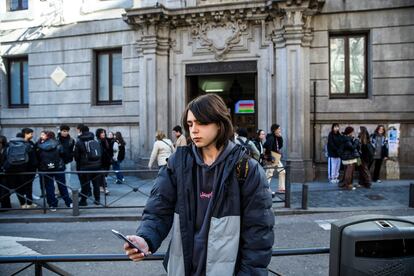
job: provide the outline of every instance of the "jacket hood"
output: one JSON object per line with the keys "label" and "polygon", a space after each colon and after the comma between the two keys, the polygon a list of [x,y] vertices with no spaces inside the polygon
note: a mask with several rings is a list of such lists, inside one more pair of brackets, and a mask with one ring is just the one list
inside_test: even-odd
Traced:
{"label": "jacket hood", "polygon": [[39,144],[38,145],[39,148],[45,151],[49,151],[56,148],[58,146],[59,142],[57,140],[53,139],[49,139],[44,142]]}
{"label": "jacket hood", "polygon": [[85,141],[93,140],[94,138],[94,134],[91,132],[84,132],[86,133],[82,133],[79,137],[80,140]]}
{"label": "jacket hood", "polygon": [[239,161],[240,159],[243,155],[245,151],[244,148],[238,145],[231,141],[229,141],[224,147],[222,151],[212,165],[209,166],[204,163],[201,152],[193,143],[192,148],[192,149],[196,163],[200,166],[204,166],[210,168],[208,169],[213,169],[218,165],[228,159],[229,165],[232,165]]}

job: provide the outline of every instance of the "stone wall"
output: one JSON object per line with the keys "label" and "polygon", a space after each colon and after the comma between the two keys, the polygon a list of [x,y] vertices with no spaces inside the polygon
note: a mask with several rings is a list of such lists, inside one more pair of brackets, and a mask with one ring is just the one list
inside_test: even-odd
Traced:
{"label": "stone wall", "polygon": [[[400,123],[400,147],[398,159],[401,177],[413,177],[414,157],[413,153],[414,89],[414,30],[414,9],[412,1],[349,1],[335,0],[326,2],[321,13],[315,17],[313,22],[314,36],[310,51],[311,81],[311,95],[313,95],[313,83],[316,82],[316,124],[315,133],[316,147],[315,158],[316,162],[325,162],[322,152],[325,137],[329,131],[331,123],[338,122],[343,128],[350,124],[356,127],[363,124],[372,132],[377,124],[386,124]],[[328,46],[329,32],[350,31],[362,31],[368,32],[368,97],[364,99],[329,99],[329,50]],[[311,97],[311,105],[313,106],[314,97]]]}

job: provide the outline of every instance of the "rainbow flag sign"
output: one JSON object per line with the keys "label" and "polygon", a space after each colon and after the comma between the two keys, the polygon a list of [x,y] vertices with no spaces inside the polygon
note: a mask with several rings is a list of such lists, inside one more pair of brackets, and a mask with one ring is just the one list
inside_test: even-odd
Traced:
{"label": "rainbow flag sign", "polygon": [[255,104],[254,100],[239,100],[235,105],[235,113],[238,114],[248,114],[255,113],[255,112],[254,108]]}

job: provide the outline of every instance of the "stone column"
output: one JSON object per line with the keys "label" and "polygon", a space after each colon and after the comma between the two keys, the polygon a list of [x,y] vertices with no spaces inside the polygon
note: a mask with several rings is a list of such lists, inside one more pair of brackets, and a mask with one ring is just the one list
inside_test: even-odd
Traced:
{"label": "stone column", "polygon": [[283,138],[285,143],[283,148],[284,158],[290,161],[291,166],[291,181],[296,182],[310,181],[313,177],[313,169],[310,151],[310,138],[311,133],[310,128],[310,79],[309,48],[312,37],[310,29],[310,25],[311,15],[307,9],[307,3],[305,1],[298,4],[284,4],[280,6],[282,10],[282,14],[277,15],[274,20],[275,29],[273,39],[275,48],[276,68],[276,113],[277,123],[281,125]]}
{"label": "stone column", "polygon": [[161,22],[151,22],[140,26],[139,32],[140,34],[137,44],[137,49],[140,59],[139,83],[140,83],[139,93],[140,107],[140,131],[139,136],[141,156],[148,156],[152,148],[153,142],[155,139],[155,132],[162,129],[168,136],[169,132],[168,118],[169,112],[168,104],[169,100],[169,77],[168,73],[169,51],[169,26]]}

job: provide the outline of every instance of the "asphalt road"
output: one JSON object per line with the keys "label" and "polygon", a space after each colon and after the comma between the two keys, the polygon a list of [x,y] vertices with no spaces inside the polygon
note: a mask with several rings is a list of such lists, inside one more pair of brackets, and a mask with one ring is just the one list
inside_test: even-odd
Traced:
{"label": "asphalt road", "polygon": [[[130,234],[134,233],[138,223],[129,221],[112,221],[108,222],[45,223],[36,223],[24,224],[20,223],[0,224],[0,255],[35,254],[123,254],[122,242],[113,235],[110,230],[115,228],[125,234]],[[362,212],[356,213],[339,213],[304,215],[280,216],[276,218],[274,248],[295,248],[318,247],[329,247],[330,233],[329,228],[329,222],[353,215],[365,214]],[[165,275],[161,261],[153,261],[140,263],[126,262],[84,263],[54,263],[59,267],[74,275]],[[281,275],[327,275],[329,267],[329,254],[321,255],[289,257],[273,257],[269,268]],[[25,265],[23,264],[0,265],[0,275],[9,275]],[[407,216],[414,221],[414,210],[393,210],[380,213],[390,215]],[[31,268],[18,275],[34,275],[34,269]],[[158,252],[166,252],[168,237]],[[54,274],[44,271],[44,275],[54,275]]]}

